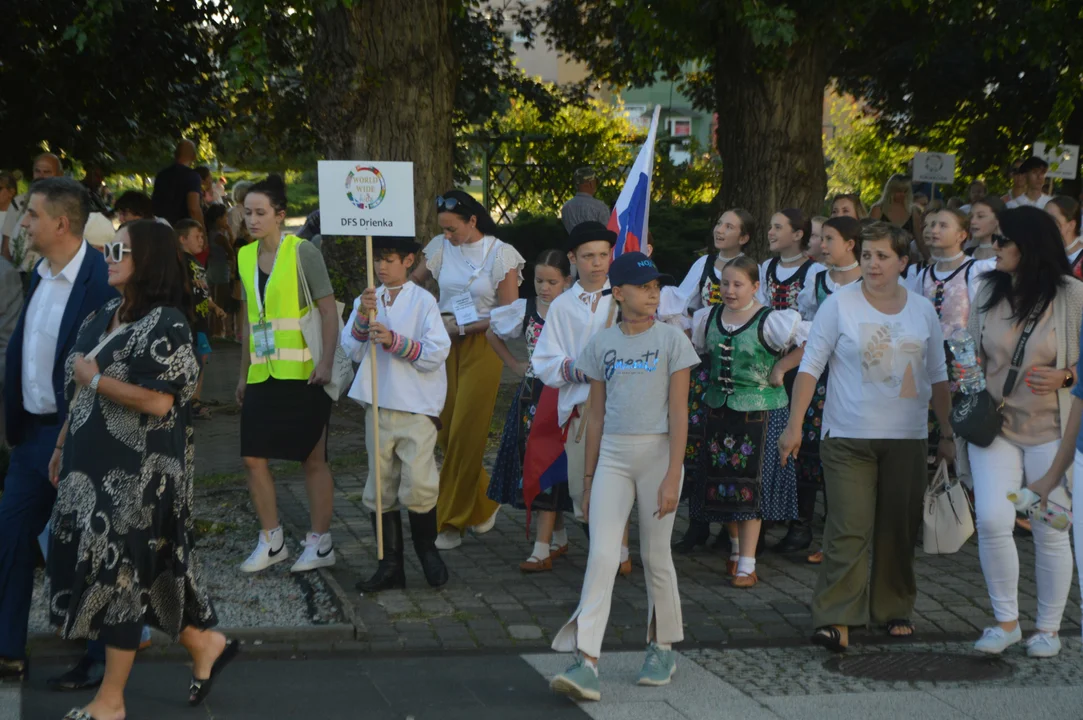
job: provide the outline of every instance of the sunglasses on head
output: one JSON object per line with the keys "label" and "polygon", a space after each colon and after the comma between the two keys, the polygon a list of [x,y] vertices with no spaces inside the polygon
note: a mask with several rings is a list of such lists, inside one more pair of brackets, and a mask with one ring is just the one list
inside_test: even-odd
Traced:
{"label": "sunglasses on head", "polygon": [[449,197],[437,196],[436,203],[438,211],[452,211],[461,204],[459,200],[453,197]]}
{"label": "sunglasses on head", "polygon": [[131,248],[120,242],[107,242],[103,247],[103,252],[106,259],[114,263],[118,263],[122,262],[124,254],[132,252]]}

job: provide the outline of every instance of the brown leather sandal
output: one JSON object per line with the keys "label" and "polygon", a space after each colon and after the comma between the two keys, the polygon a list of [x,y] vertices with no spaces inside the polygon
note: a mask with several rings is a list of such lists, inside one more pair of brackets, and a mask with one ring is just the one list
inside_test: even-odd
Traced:
{"label": "brown leather sandal", "polygon": [[543,559],[540,559],[532,555],[525,561],[519,564],[519,569],[524,573],[538,573],[552,570],[552,555]]}

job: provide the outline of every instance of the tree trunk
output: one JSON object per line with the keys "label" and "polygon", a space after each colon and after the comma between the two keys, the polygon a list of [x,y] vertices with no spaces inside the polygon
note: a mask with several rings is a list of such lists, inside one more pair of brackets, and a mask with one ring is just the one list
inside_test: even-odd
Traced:
{"label": "tree trunk", "polygon": [[[453,186],[453,141],[452,116],[457,74],[449,22],[448,0],[355,0],[348,9],[342,2],[324,4],[316,11],[312,58],[304,71],[311,123],[328,159],[414,162],[415,217],[418,241],[423,244],[438,233],[434,197]],[[356,294],[365,286],[363,244],[346,238],[325,239],[324,253],[338,293]]]}
{"label": "tree trunk", "polygon": [[718,121],[718,149],[723,167],[723,183],[718,202],[721,210],[738,207],[748,210],[760,224],[751,242],[750,253],[761,259],[767,258],[766,226],[773,212],[794,206],[813,216],[820,213],[825,198],[826,184],[822,137],[823,99],[827,81],[827,64],[824,52],[813,38],[800,38],[780,56],[764,57],[764,50],[755,47],[749,34],[738,22],[725,22],[717,48],[714,73]]}

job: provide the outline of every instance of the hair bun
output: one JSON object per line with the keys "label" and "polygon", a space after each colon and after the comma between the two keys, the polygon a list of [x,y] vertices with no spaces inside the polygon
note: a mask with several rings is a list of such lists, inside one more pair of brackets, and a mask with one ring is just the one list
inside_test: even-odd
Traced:
{"label": "hair bun", "polygon": [[282,176],[276,173],[273,173],[268,175],[264,182],[264,184],[268,187],[285,193],[286,189],[286,184]]}

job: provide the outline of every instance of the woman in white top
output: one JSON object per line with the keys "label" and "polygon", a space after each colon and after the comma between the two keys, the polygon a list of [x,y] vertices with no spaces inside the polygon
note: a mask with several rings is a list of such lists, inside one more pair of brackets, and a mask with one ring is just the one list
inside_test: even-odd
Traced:
{"label": "woman in white top", "polygon": [[486,339],[491,309],[516,301],[525,261],[513,247],[495,238],[496,225],[482,205],[466,192],[452,190],[437,198],[438,219],[444,233],[431,240],[411,277],[419,285],[433,278],[439,285],[439,307],[453,344],[446,364],[448,385],[438,442],[444,451],[438,504],[439,550],[458,548],[467,527],[481,534],[492,528],[499,506],[486,496],[490,478],[483,467],[483,459],[503,364]]}
{"label": "woman in white top", "polygon": [[1072,275],[1078,279],[1083,279],[1083,239],[1080,235],[1080,203],[1068,196],[1060,195],[1054,197],[1047,203],[1045,210],[1055,221],[1059,230],[1072,271]]}
{"label": "woman in white top", "polygon": [[[927,408],[931,398],[943,428],[950,428],[950,400],[940,324],[930,302],[897,282],[907,262],[909,236],[890,223],[876,222],[862,230],[862,281],[842,288],[827,298],[817,311],[793,392],[789,423],[779,442],[782,463],[797,457],[802,443],[802,421],[813,397],[818,378],[830,362],[831,375],[825,404],[820,451],[831,508],[825,530],[825,555],[813,601],[814,643],[839,652],[847,646],[849,626],[884,623],[892,636],[908,636],[914,631],[910,618],[917,592],[912,560],[927,484]],[[947,459],[954,457],[953,436],[944,434],[938,445],[938,456]]]}
{"label": "woman in white top", "polygon": [[975,260],[984,260],[995,259],[995,252],[994,245],[995,239],[1000,233],[998,218],[1005,209],[1005,205],[999,197],[992,195],[987,196],[971,204],[969,223],[971,238],[966,252]]}

